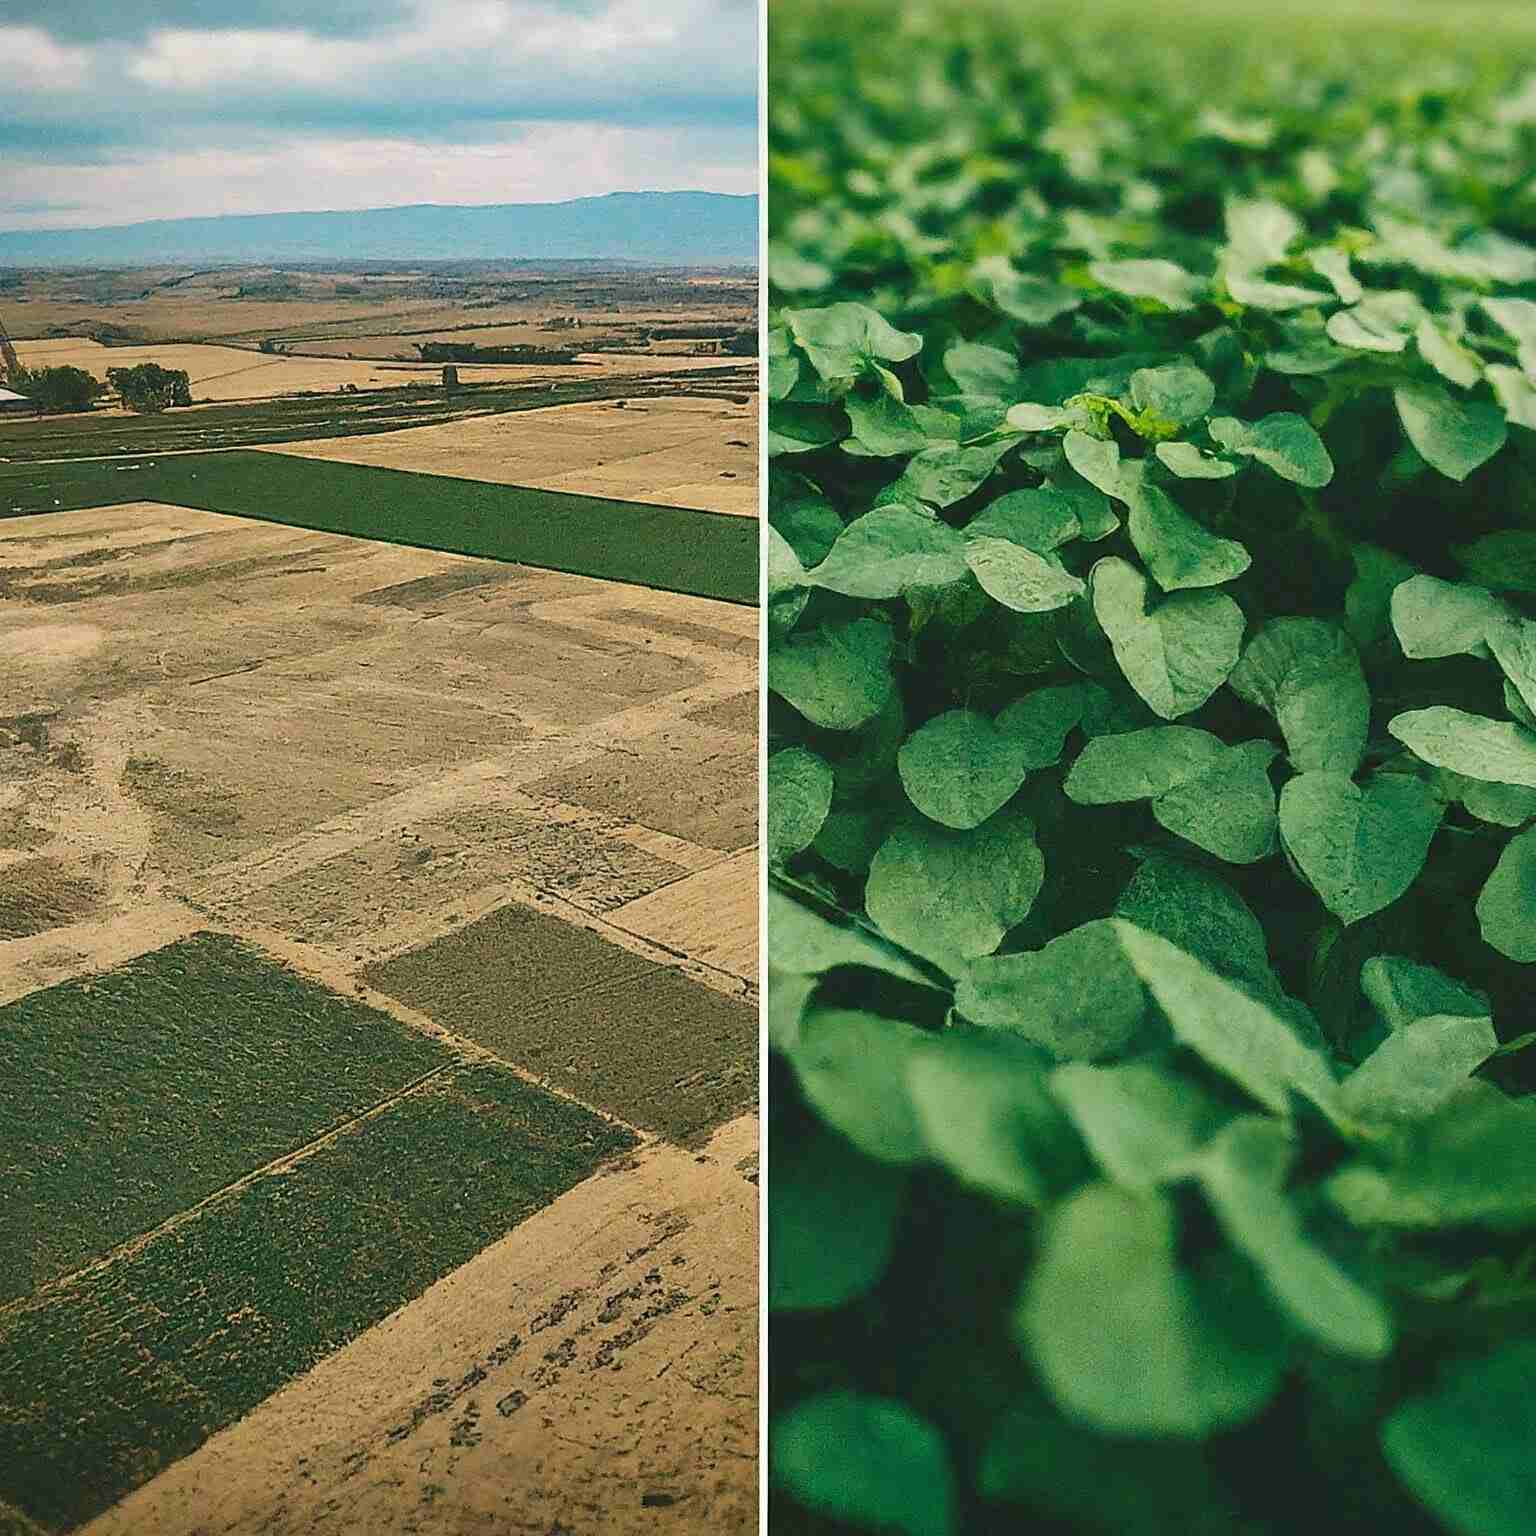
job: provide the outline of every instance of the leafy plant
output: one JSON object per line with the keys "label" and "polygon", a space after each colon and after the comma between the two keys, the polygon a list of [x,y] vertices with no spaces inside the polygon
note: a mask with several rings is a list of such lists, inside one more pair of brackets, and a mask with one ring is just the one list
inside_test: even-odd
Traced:
{"label": "leafy plant", "polygon": [[904,9],[901,19],[795,2],[771,15],[770,481],[770,1356],[776,1529],[1284,1533],[1303,1528],[1515,1536],[1535,1510],[1536,1062],[1530,1000],[1536,954],[1536,182],[1536,94],[1516,70],[1520,24],[1473,5],[1433,35],[1424,8],[1387,6],[1322,29],[1182,1],[1171,8]]}

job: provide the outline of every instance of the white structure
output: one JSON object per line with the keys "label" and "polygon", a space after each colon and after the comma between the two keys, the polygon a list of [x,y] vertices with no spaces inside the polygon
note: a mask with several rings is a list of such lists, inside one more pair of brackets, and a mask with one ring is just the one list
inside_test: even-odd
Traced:
{"label": "white structure", "polygon": [[0,415],[17,415],[35,413],[36,405],[30,398],[4,387],[0,387]]}

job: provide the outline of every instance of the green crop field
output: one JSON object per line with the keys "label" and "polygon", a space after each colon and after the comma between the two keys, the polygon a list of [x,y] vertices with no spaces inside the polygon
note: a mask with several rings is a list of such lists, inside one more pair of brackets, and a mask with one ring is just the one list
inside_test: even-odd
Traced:
{"label": "green crop field", "polygon": [[174,456],[127,465],[100,461],[41,465],[0,465],[0,518],[152,500],[321,531],[507,561],[743,604],[755,604],[758,592],[757,521],[751,518],[259,452],[236,451]]}
{"label": "green crop field", "polygon": [[[10,1089],[0,1135],[0,1232],[5,1292],[0,1311],[0,1501],[56,1531],[85,1521],[462,1263],[636,1141],[632,1132],[525,1082],[501,1064],[473,1064],[382,1014],[329,993],[224,937],[202,934],[90,980],[53,987],[0,1010],[0,1062]],[[269,1162],[303,1152],[277,1171],[259,1173]]]}
{"label": "green crop field", "polygon": [[769,554],[770,1528],[777,1532],[1080,1536],[1527,1536],[1536,1526],[1536,245],[1536,10],[1479,0],[843,5],[774,0],[770,15]]}

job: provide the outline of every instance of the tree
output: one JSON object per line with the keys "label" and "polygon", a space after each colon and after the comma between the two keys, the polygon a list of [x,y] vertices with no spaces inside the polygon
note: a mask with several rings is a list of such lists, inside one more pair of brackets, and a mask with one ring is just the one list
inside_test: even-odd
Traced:
{"label": "tree", "polygon": [[107,387],[89,372],[73,366],[55,366],[24,372],[18,383],[18,391],[28,396],[41,412],[52,414],[87,411]]}
{"label": "tree", "polygon": [[110,385],[117,391],[127,409],[141,413],[157,413],[173,407],[189,406],[191,402],[189,374],[185,371],[166,369],[154,363],[145,363],[131,368],[109,369],[107,375]]}

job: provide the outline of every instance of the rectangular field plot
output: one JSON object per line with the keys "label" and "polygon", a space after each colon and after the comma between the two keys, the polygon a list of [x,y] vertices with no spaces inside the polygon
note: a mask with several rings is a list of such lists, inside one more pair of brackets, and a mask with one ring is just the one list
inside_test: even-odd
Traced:
{"label": "rectangular field plot", "polygon": [[731,515],[252,451],[165,456],[129,465],[96,461],[43,465],[0,465],[0,518],[150,500],[326,532],[512,562],[749,605],[758,601],[756,520]]}
{"label": "rectangular field plot", "polygon": [[756,1092],[757,1010],[683,974],[620,948],[586,929],[511,903],[457,933],[363,971],[369,984],[410,1004],[504,1057],[635,1124],[687,1142],[752,1104]]}
{"label": "rectangular field plot", "polygon": [[527,1084],[497,1064],[450,1068],[284,1171],[231,1192],[107,1267],[0,1314],[0,1498],[54,1529],[68,1529],[92,1517],[471,1257],[635,1141],[628,1131]]}
{"label": "rectangular field plot", "polygon": [[388,1017],[300,978],[228,937],[203,933],[96,977],[53,987],[0,1009],[0,1080],[5,1082],[5,1110],[0,1126],[0,1301],[24,1296],[272,1160],[297,1149],[454,1059],[444,1047]]}

